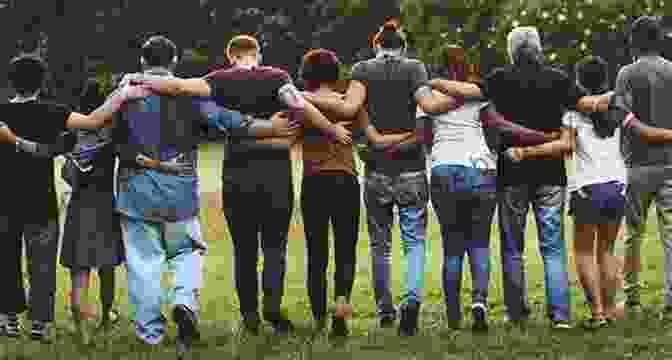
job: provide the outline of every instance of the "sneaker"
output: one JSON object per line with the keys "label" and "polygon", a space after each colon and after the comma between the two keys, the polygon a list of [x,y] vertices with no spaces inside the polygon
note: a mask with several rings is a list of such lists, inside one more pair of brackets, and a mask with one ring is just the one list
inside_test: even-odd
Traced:
{"label": "sneaker", "polygon": [[245,330],[249,332],[254,335],[258,335],[261,323],[260,319],[258,314],[254,313],[252,314],[244,314],[242,317],[243,327],[244,325]]}
{"label": "sneaker", "polygon": [[568,321],[564,320],[558,320],[552,322],[552,329],[555,330],[567,330],[572,329],[572,327]]}
{"label": "sneaker", "polygon": [[273,328],[275,336],[284,336],[289,334],[289,333],[294,331],[294,327],[293,323],[282,314],[264,314],[265,320],[269,322]]}
{"label": "sneaker", "polygon": [[174,307],[173,312],[173,319],[177,325],[177,335],[176,344],[177,350],[180,355],[190,351],[192,347],[193,342],[200,339],[200,334],[198,327],[196,315],[185,305],[179,304]]}
{"label": "sneaker", "polygon": [[393,311],[380,313],[380,320],[379,320],[381,329],[382,328],[393,328],[396,320],[396,309],[391,310]]}
{"label": "sneaker", "polygon": [[40,321],[34,321],[32,322],[31,331],[31,340],[46,342],[48,337],[48,323]]}
{"label": "sneaker", "polygon": [[475,331],[488,331],[487,314],[487,308],[484,304],[480,303],[476,303],[472,305],[472,316],[473,320],[472,329]]}
{"label": "sneaker", "polygon": [[400,336],[413,336],[417,333],[419,312],[420,308],[420,304],[406,304],[401,310],[401,317],[398,331]]}
{"label": "sneaker", "polygon": [[4,335],[6,336],[15,338],[20,337],[22,329],[20,321],[17,315],[8,315],[5,322],[4,327]]}

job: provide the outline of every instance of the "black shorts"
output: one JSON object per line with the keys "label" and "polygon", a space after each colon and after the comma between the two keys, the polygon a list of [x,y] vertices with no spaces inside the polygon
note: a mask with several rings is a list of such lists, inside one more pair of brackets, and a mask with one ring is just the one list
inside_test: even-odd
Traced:
{"label": "black shorts", "polygon": [[575,223],[584,224],[599,224],[620,222],[624,216],[625,202],[625,184],[614,180],[614,182],[587,185],[571,193],[569,208],[569,215],[574,215]]}

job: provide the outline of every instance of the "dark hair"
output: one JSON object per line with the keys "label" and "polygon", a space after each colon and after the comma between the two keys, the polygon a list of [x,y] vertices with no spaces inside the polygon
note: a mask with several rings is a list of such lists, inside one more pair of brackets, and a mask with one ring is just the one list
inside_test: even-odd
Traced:
{"label": "dark hair", "polygon": [[25,95],[34,93],[42,87],[46,78],[47,67],[42,59],[32,56],[21,56],[11,60],[9,65],[8,78],[10,85],[20,94]]}
{"label": "dark hair", "polygon": [[[584,88],[590,95],[598,95],[606,92],[608,84],[608,65],[606,61],[600,57],[594,56],[588,56],[576,64],[576,71],[577,81],[580,87]],[[595,133],[601,138],[605,138],[612,137],[615,133],[617,125],[615,121],[611,121],[606,113],[595,112],[588,115],[592,121]]]}
{"label": "dark hair", "polygon": [[631,41],[630,46],[644,52],[659,51],[661,43],[663,38],[663,34],[660,22],[656,17],[648,16],[641,16],[633,23],[630,31]]}
{"label": "dark hair", "polygon": [[385,49],[400,49],[406,47],[406,41],[405,39],[397,27],[393,22],[388,22],[383,25],[381,29],[374,38],[374,43],[379,45]]}
{"label": "dark hair", "polygon": [[305,86],[307,90],[311,90],[317,88],[321,82],[334,82],[339,80],[339,60],[334,52],[326,49],[322,48],[311,50],[304,55],[300,71],[300,76],[305,82]]}
{"label": "dark hair", "polygon": [[174,59],[178,54],[177,46],[169,39],[164,36],[151,36],[142,46],[142,56],[148,66],[168,66],[172,65]]}

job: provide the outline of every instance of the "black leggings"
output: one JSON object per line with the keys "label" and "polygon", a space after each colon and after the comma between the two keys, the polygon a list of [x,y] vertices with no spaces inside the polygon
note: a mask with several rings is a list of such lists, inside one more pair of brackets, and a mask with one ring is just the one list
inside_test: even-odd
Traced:
{"label": "black leggings", "polygon": [[308,259],[307,280],[308,293],[314,318],[319,320],[326,316],[327,288],[326,272],[329,261],[329,239],[328,228],[331,219],[334,232],[335,264],[335,298],[343,296],[349,300],[353,286],[356,264],[356,246],[358,238],[360,209],[360,188],[356,176],[344,175],[318,175],[305,177],[302,184],[301,204],[303,217]]}
{"label": "black leggings", "polygon": [[[286,267],[287,238],[294,200],[294,191],[292,183],[291,163],[288,159],[258,160],[249,161],[248,167],[225,168],[223,182],[223,204],[224,212],[234,247],[235,282],[239,298],[241,314],[245,317],[256,315],[258,308],[258,283],[257,264],[260,244],[264,257],[264,265],[262,277],[263,295],[263,310],[266,315],[274,316],[279,314],[284,290],[284,282]],[[259,241],[259,232],[261,236],[261,245]]]}

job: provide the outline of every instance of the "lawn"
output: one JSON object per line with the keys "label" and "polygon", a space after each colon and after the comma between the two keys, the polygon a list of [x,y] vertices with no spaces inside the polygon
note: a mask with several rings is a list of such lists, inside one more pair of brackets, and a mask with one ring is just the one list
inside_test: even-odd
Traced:
{"label": "lawn", "polygon": [[[527,265],[529,277],[529,296],[533,311],[533,322],[526,331],[506,329],[502,323],[503,305],[497,224],[493,224],[493,272],[490,297],[491,317],[495,323],[487,335],[472,334],[468,329],[455,333],[445,328],[440,282],[441,250],[438,224],[432,214],[428,235],[428,241],[431,252],[428,268],[426,298],[421,317],[421,332],[416,338],[400,339],[394,329],[389,330],[377,328],[370,276],[366,222],[361,221],[357,275],[353,299],[355,310],[351,336],[346,342],[332,343],[324,334],[312,335],[310,314],[305,285],[305,259],[303,231],[297,209],[289,236],[289,256],[284,307],[298,327],[296,335],[282,339],[273,338],[269,328],[260,337],[249,337],[238,331],[238,302],[233,285],[232,247],[220,207],[219,182],[221,171],[221,145],[203,145],[201,161],[202,190],[208,206],[202,212],[204,231],[211,247],[205,269],[205,287],[202,294],[202,341],[190,357],[194,359],[227,358],[244,359],[454,359],[584,359],[592,357],[610,359],[665,359],[672,356],[668,330],[662,327],[656,315],[661,308],[663,281],[663,251],[657,239],[655,220],[651,217],[644,254],[644,270],[642,276],[647,285],[643,291],[645,311],[641,316],[624,321],[613,328],[594,333],[577,329],[560,334],[550,332],[544,314],[543,266],[537,249],[536,230],[533,221],[528,222]],[[0,357],[10,359],[69,359],[80,358],[103,359],[162,359],[174,356],[173,327],[163,345],[153,348],[141,345],[135,339],[128,320],[123,320],[116,331],[106,340],[99,338],[95,344],[85,349],[77,347],[69,334],[69,317],[66,312],[67,273],[59,268],[55,343],[50,345],[37,344],[26,340],[3,340],[0,346]],[[574,316],[577,320],[584,315],[583,296],[576,286],[573,264],[572,269]],[[118,297],[120,310],[125,314],[128,310],[125,285],[125,270],[119,269]],[[463,292],[466,306],[470,304],[470,279],[467,271]],[[394,281],[396,294],[399,288],[399,271],[395,266]],[[394,262],[399,262],[399,242],[395,241]],[[571,247],[571,222],[567,222],[567,241]]]}

